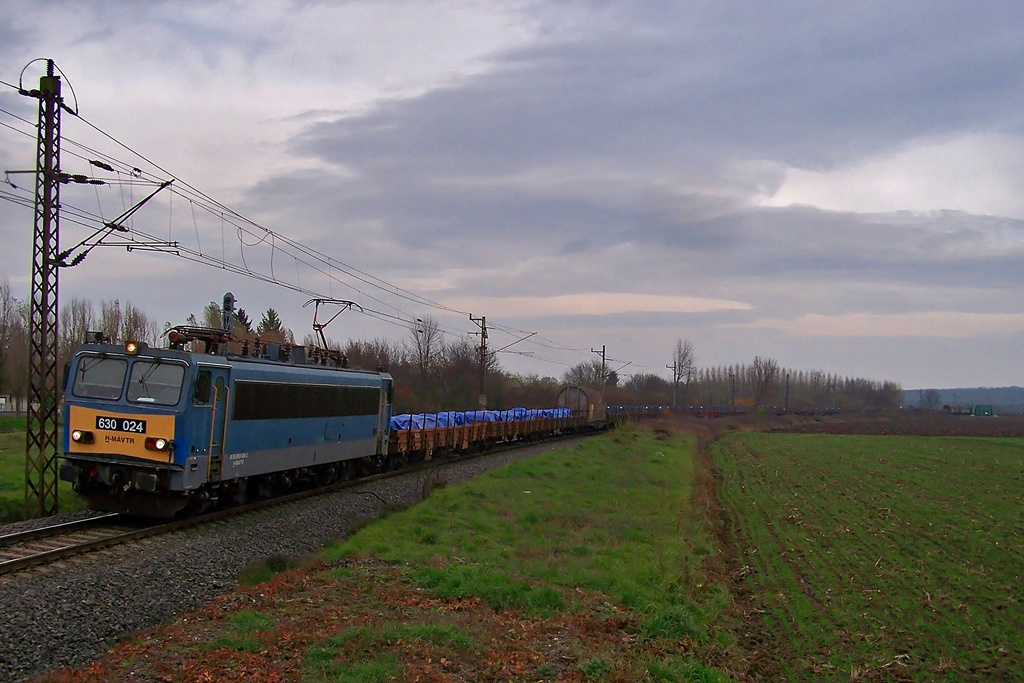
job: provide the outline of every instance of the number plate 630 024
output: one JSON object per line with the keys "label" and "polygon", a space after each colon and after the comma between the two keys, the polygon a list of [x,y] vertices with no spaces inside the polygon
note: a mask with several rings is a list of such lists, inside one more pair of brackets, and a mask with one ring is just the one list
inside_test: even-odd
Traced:
{"label": "number plate 630 024", "polygon": [[127,432],[143,434],[146,432],[146,420],[101,416],[96,416],[96,430],[105,430]]}

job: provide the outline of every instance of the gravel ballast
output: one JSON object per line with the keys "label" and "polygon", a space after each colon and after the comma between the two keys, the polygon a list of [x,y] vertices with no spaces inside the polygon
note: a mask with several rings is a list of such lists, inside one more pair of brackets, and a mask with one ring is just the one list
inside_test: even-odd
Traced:
{"label": "gravel ballast", "polygon": [[[422,498],[425,473],[412,473],[187,530],[158,536],[0,578],[0,681],[20,681],[52,669],[84,665],[133,631],[155,627],[236,588],[242,568],[276,554],[297,558],[318,551],[329,539],[342,538],[391,507],[413,504]],[[453,485],[511,461],[576,444],[574,439],[522,448],[451,463],[435,474],[439,482]],[[16,530],[14,526],[0,527],[0,534]]]}

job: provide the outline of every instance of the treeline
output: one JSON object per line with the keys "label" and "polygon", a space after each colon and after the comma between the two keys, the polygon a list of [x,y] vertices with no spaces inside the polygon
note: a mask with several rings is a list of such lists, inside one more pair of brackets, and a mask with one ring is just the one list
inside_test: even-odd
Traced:
{"label": "treeline", "polygon": [[[675,405],[685,408],[714,407],[748,412],[755,409],[824,410],[889,410],[899,408],[902,402],[903,390],[898,383],[840,376],[822,371],[809,371],[781,368],[764,375],[756,359],[751,364],[700,368],[689,383],[681,383],[676,392],[678,400],[673,404],[673,384],[656,375],[634,375],[624,385],[624,401],[639,394],[649,398],[648,402],[662,405]],[[614,403],[621,394],[617,388],[608,393],[609,401]]]}
{"label": "treeline", "polygon": [[847,377],[816,370],[808,371],[783,368],[774,359],[757,356],[748,364],[702,368],[697,367],[692,342],[679,339],[674,347],[671,382],[654,373],[635,373],[623,382],[614,370],[609,370],[596,360],[576,365],[563,376],[565,383],[604,388],[605,402],[610,405],[640,405],[671,406],[683,409],[713,407],[747,412],[760,409],[819,410],[888,410],[900,407],[903,399],[902,387],[897,383]]}
{"label": "treeline", "polygon": [[[116,299],[105,301],[95,308],[90,301],[74,298],[60,308],[58,319],[57,354],[57,367],[62,369],[76,347],[83,342],[87,331],[100,331],[112,340],[132,339],[157,344],[161,331],[159,324],[129,302],[122,303]],[[28,302],[13,296],[7,278],[0,281],[0,395],[11,397],[16,405],[22,406],[28,391],[30,348],[29,332],[30,326],[30,311]]]}
{"label": "treeline", "polygon": [[[503,369],[493,353],[487,354],[483,389],[489,408],[550,407],[562,385],[573,384],[602,389],[606,404],[691,407],[712,406],[750,411],[765,408],[864,410],[884,410],[899,407],[903,394],[899,384],[845,377],[823,372],[784,369],[773,360],[756,356],[750,364],[697,368],[692,343],[680,339],[674,348],[671,381],[650,372],[623,377],[597,360],[579,363],[558,376],[519,375]],[[367,369],[386,368],[395,379],[394,403],[396,412],[427,412],[478,407],[481,391],[480,354],[474,340],[447,338],[430,317],[418,320],[406,339],[352,339],[343,344],[327,338],[328,346],[345,354],[350,367]],[[132,339],[163,347],[162,336],[171,324],[160,324],[129,302],[105,301],[96,306],[86,300],[72,299],[59,310],[58,364],[62,368],[76,346],[84,341],[86,331],[100,331],[113,342]],[[29,304],[12,296],[8,282],[0,279],[0,393],[22,404],[28,392]],[[277,312],[270,307],[255,324],[243,308],[232,315],[232,331],[235,338],[295,343],[294,333],[283,326]],[[188,316],[187,324],[221,327],[221,307],[213,301],[199,313]],[[318,345],[312,334],[300,341],[305,346]]]}

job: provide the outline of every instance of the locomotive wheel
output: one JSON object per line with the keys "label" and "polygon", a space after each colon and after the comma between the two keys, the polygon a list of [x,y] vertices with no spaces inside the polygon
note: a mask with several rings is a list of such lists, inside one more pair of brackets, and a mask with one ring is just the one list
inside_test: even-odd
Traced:
{"label": "locomotive wheel", "polygon": [[368,476],[379,472],[384,471],[385,462],[383,461],[383,457],[379,455],[372,455],[360,459],[360,474],[363,476]]}
{"label": "locomotive wheel", "polygon": [[230,503],[232,506],[243,505],[247,502],[248,496],[247,497],[248,487],[244,482],[238,482],[231,490]]}
{"label": "locomotive wheel", "polygon": [[273,484],[269,477],[264,476],[259,479],[257,486],[257,494],[260,499],[268,499],[274,496]]}
{"label": "locomotive wheel", "polygon": [[339,463],[340,471],[340,479],[345,481],[353,479],[356,475],[357,468],[357,464],[355,460],[346,460]]}
{"label": "locomotive wheel", "polygon": [[189,515],[199,515],[216,506],[218,499],[216,492],[212,492],[206,485],[202,485],[190,498],[187,508]]}
{"label": "locomotive wheel", "polygon": [[319,472],[319,486],[326,486],[331,484],[338,480],[338,469],[334,464],[328,465],[322,467]]}
{"label": "locomotive wheel", "polygon": [[387,456],[388,470],[396,470],[401,469],[407,466],[408,462],[407,454],[403,453],[392,453]]}

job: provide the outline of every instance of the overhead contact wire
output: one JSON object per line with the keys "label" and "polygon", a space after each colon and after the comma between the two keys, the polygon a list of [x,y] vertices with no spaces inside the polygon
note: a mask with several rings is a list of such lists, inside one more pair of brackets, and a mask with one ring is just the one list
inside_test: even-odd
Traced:
{"label": "overhead contact wire", "polygon": [[[351,279],[411,303],[459,315],[470,314],[398,286],[269,229],[244,216],[171,173],[144,155],[110,135],[78,113],[72,112],[82,122],[107,139],[175,181],[170,193],[190,199],[199,250],[186,260],[209,264],[214,260],[202,252],[198,224],[194,214],[195,206],[214,216],[220,215],[222,223],[222,254],[226,252],[223,236],[223,223],[227,222],[235,226],[238,232],[242,266],[236,266],[221,257],[219,264],[221,268],[307,294],[320,294],[301,285],[301,281],[293,285],[277,278],[273,268],[269,277],[252,270],[245,259],[243,234],[260,238],[252,247],[271,239],[271,265],[275,251],[279,250],[295,259],[298,279],[300,276],[299,265],[305,265],[326,278],[331,288],[335,282],[348,287],[360,295],[398,313],[394,315],[368,309],[380,319],[411,327],[416,319],[404,316],[399,308],[337,277],[334,270]],[[69,139],[68,142],[119,167],[118,172],[128,173],[133,180],[115,183],[130,189],[136,184],[156,184],[141,178],[142,172],[138,167],[100,152],[90,147]],[[145,249],[176,253],[184,258],[189,249],[180,244],[173,244],[173,228],[169,225],[167,245],[146,245]],[[578,353],[587,351],[561,345],[542,337],[523,342],[550,349]],[[134,229],[135,233],[159,243],[155,237]],[[512,329],[493,324],[496,329],[512,334]],[[31,125],[28,121],[9,112],[3,112]],[[7,124],[10,129],[28,135],[32,135]],[[446,330],[440,330],[444,334],[465,334]],[[86,157],[71,151],[71,154],[88,161]],[[261,230],[264,235],[258,235],[253,229]],[[537,358],[550,362],[560,361]],[[299,255],[290,253],[293,248]],[[326,267],[317,267],[316,262]]]}

